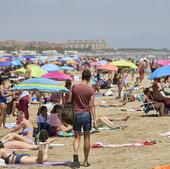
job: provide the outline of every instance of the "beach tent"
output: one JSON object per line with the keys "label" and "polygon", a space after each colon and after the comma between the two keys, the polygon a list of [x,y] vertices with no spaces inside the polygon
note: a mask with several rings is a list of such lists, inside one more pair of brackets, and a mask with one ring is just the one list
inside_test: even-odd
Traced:
{"label": "beach tent", "polygon": [[36,90],[44,92],[68,92],[68,89],[65,88],[62,84],[63,83],[57,82],[57,81],[45,78],[41,78],[43,77],[39,78],[32,78],[24,81],[16,85],[11,89],[14,90],[27,90],[29,91]]}

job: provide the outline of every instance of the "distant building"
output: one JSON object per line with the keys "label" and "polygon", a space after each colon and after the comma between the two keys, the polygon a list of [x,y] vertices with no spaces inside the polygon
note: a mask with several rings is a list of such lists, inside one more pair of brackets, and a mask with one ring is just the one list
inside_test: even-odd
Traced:
{"label": "distant building", "polygon": [[70,40],[66,42],[64,42],[59,44],[61,48],[66,49],[90,49],[97,50],[106,49],[108,45],[106,41],[104,40]]}

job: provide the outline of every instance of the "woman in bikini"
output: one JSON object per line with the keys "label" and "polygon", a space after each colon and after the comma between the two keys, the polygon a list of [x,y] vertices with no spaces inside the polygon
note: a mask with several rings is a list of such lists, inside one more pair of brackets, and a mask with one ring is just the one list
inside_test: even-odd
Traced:
{"label": "woman in bikini", "polygon": [[48,142],[40,143],[39,144],[39,148],[38,155],[36,156],[32,156],[28,154],[23,153],[21,154],[16,154],[15,151],[13,151],[7,148],[6,149],[1,141],[0,144],[0,158],[4,159],[6,164],[42,164],[46,161],[48,160]]}
{"label": "woman in bikini", "polygon": [[[17,117],[16,118],[17,122],[15,123],[17,123],[17,127],[11,130],[6,136],[1,139],[2,142],[5,143],[11,141],[20,141],[28,143],[33,143],[33,125],[30,120],[25,119],[24,114],[24,113],[20,111],[20,112],[17,113]],[[19,131],[22,129],[22,130],[20,133]],[[17,132],[19,133],[16,133]]]}

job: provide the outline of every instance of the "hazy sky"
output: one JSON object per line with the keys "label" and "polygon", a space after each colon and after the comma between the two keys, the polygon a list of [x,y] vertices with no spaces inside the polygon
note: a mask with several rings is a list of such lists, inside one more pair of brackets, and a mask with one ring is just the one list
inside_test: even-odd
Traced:
{"label": "hazy sky", "polygon": [[158,48],[170,48],[170,0],[0,0],[0,39],[32,40],[56,41],[88,39],[104,39],[108,41],[110,47],[142,47],[151,48],[149,47]]}

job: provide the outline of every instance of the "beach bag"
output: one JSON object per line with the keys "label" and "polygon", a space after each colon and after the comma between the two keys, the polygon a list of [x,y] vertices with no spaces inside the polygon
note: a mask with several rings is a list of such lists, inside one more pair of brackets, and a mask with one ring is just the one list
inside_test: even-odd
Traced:
{"label": "beach bag", "polygon": [[65,104],[62,110],[61,115],[62,122],[68,124],[73,125],[74,123],[74,113],[73,106],[72,102],[69,102]]}
{"label": "beach bag", "polygon": [[[64,124],[68,124],[73,125],[74,124],[74,120],[75,118],[73,106],[72,100],[71,98],[71,102],[66,103],[63,108],[61,114],[61,119],[63,123]],[[74,85],[72,90],[73,92],[74,87]]]}

